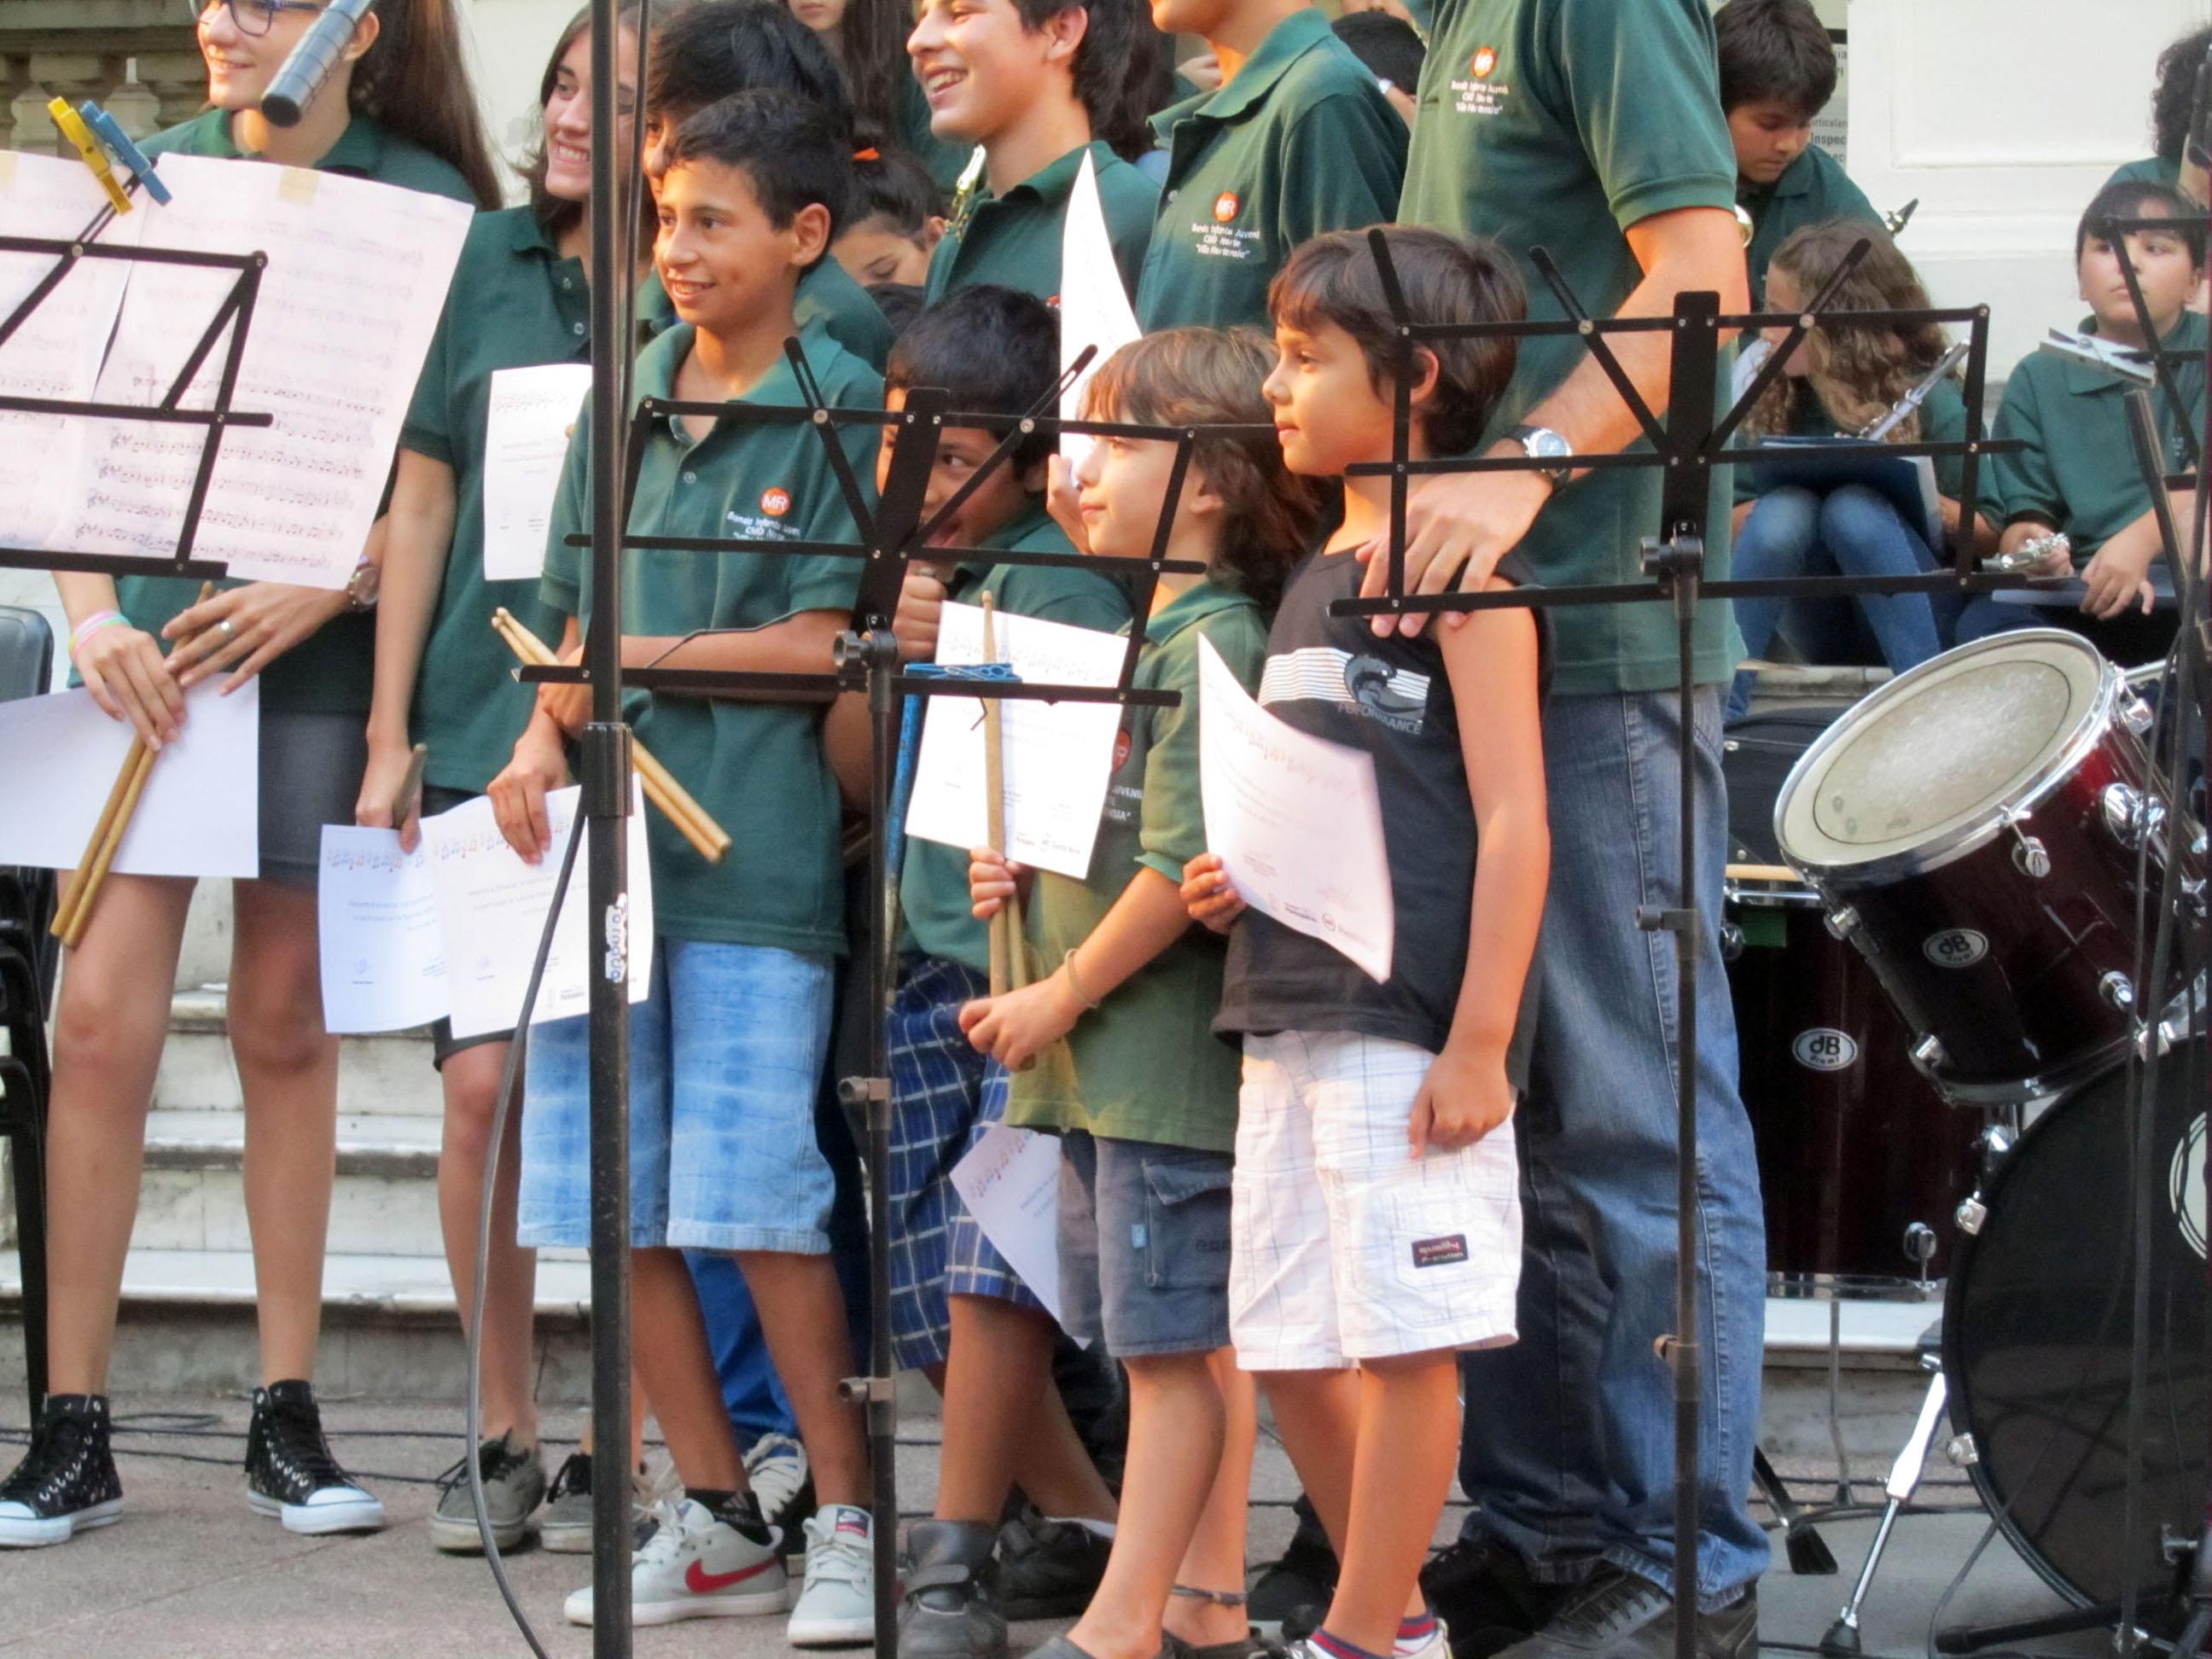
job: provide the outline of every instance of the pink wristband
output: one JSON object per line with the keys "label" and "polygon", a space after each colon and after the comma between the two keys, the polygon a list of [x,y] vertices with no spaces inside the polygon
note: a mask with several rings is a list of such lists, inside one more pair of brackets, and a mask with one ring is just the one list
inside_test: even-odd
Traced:
{"label": "pink wristband", "polygon": [[118,610],[108,609],[95,612],[74,627],[70,637],[69,652],[71,660],[75,661],[85,641],[94,632],[111,625],[127,625],[127,620]]}

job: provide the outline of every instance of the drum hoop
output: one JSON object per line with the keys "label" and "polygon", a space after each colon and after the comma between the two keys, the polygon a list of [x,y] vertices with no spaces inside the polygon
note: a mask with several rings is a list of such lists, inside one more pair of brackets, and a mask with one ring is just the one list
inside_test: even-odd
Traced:
{"label": "drum hoop", "polygon": [[[1776,799],[1773,827],[1783,859],[1822,890],[1879,885],[1935,871],[1968,855],[2003,833],[2008,823],[2032,812],[2074,773],[2118,722],[2118,706],[2126,683],[2119,670],[2079,635],[2057,628],[2010,630],[1942,653],[1900,674],[1845,712],[1806,749],[1786,776]],[[1820,864],[1793,853],[1788,842],[1784,822],[1793,799],[1811,775],[1851,731],[1854,717],[1865,709],[1899,698],[1903,691],[1971,656],[2034,641],[2055,641],[2088,651],[2100,668],[2096,694],[2087,715],[2072,737],[2044,763],[2027,773],[2012,792],[1975,819],[1923,844],[1871,860],[1838,864]]]}

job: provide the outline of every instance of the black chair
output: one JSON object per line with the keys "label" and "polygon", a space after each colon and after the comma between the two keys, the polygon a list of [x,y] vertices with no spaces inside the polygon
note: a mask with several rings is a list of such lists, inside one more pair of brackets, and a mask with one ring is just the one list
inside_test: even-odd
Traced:
{"label": "black chair", "polygon": [[[0,1058],[0,1135],[8,1141],[22,1285],[21,1301],[27,1389],[33,1422],[42,1407],[47,1382],[48,1290],[44,1140],[50,1080],[45,1028],[58,967],[58,948],[46,932],[54,903],[54,872],[0,867],[0,1030],[5,1032],[8,1050]],[[24,609],[0,605],[0,702],[43,694],[49,687],[53,661],[53,632],[41,614]]]}

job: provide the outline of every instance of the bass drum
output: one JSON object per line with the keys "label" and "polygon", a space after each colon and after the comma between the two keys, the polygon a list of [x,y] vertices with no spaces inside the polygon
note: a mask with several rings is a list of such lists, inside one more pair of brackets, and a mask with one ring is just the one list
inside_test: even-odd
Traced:
{"label": "bass drum", "polygon": [[1985,1191],[1986,1218],[1978,1235],[1963,1239],[1948,1285],[1943,1322],[1943,1360],[1954,1426],[1970,1435],[1977,1458],[1969,1471],[1984,1502],[2025,1559],[2061,1595],[2083,1607],[2118,1601],[2127,1583],[2156,1596],[2171,1579],[2160,1547],[2162,1531],[2194,1539],[2204,1524],[2207,1454],[2205,1115],[2189,1079],[2191,1053],[2179,1048],[2159,1062],[2151,1147],[2156,1177],[2151,1219],[2149,1358],[2144,1416],[2142,1501],[2135,1538],[2124,1538],[2132,1286],[2126,1067],[2115,1066],[2062,1098],[2029,1126]]}

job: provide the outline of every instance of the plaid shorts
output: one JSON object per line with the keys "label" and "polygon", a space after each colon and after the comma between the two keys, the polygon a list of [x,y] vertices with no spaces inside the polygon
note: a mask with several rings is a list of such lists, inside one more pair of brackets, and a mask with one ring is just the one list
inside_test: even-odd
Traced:
{"label": "plaid shorts", "polygon": [[895,1351],[900,1365],[912,1370],[944,1364],[950,1348],[948,1294],[984,1295],[1042,1310],[1042,1306],[968,1213],[951,1183],[951,1170],[990,1125],[1003,1119],[1007,1095],[1007,1073],[974,1048],[957,1023],[960,1006],[988,993],[986,979],[961,964],[933,957],[915,958],[895,995],[889,1019],[890,1068],[893,1104],[889,1188],[891,1276],[890,1310]]}

